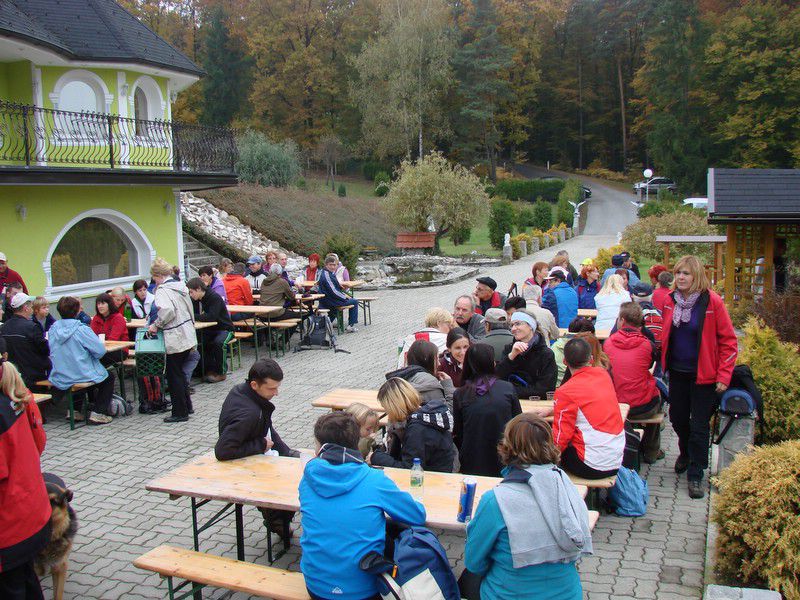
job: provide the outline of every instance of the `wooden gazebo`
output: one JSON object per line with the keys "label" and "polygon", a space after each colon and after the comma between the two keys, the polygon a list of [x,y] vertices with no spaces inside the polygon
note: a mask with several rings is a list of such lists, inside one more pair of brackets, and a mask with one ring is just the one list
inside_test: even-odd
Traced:
{"label": "wooden gazebo", "polygon": [[665,235],[656,237],[656,242],[663,244],[664,250],[664,256],[662,263],[668,270],[672,270],[672,265],[670,252],[671,248],[671,244],[681,245],[686,244],[708,244],[712,247],[711,256],[712,263],[704,265],[705,269],[710,281],[714,285],[723,278],[724,268],[724,246],[727,241],[726,236],[675,236]]}
{"label": "wooden gazebo", "polygon": [[800,169],[721,169],[711,168],[708,173],[708,198],[709,224],[725,224],[727,241],[724,264],[724,283],[725,301],[731,307],[750,302],[774,290],[774,261],[776,240],[781,238],[787,241],[800,236]]}

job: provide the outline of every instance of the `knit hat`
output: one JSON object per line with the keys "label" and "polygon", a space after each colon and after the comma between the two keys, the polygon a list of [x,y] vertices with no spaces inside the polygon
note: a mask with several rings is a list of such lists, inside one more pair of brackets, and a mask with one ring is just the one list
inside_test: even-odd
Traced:
{"label": "knit hat", "polygon": [[534,332],[537,330],[537,322],[535,318],[531,315],[527,313],[518,310],[512,314],[510,319],[511,323],[518,322],[523,322],[529,325]]}

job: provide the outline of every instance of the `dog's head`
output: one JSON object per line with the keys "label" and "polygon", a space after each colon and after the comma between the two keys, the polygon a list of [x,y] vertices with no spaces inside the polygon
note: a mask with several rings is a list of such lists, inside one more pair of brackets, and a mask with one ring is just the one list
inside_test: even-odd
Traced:
{"label": "dog's head", "polygon": [[46,485],[47,492],[49,497],[51,506],[54,510],[58,507],[66,510],[67,505],[73,498],[73,493],[71,490],[52,482],[47,482]]}

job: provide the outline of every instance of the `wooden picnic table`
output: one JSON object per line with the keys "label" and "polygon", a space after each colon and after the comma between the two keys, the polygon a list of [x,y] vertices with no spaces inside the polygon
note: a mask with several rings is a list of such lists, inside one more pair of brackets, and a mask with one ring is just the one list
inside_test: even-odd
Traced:
{"label": "wooden picnic table", "polygon": [[105,340],[104,345],[107,352],[111,352],[128,348],[132,348],[135,346],[135,342],[129,341],[119,341]]}
{"label": "wooden picnic table", "polygon": [[597,309],[578,309],[577,314],[578,317],[589,318],[595,319],[598,313]]}
{"label": "wooden picnic table", "polygon": [[[255,360],[259,360],[259,342],[258,329],[259,327],[258,318],[266,318],[266,325],[269,329],[271,325],[270,315],[284,309],[284,306],[264,305],[266,306],[256,305],[227,305],[229,313],[232,315],[236,313],[249,313],[254,315],[252,322],[252,331],[254,338]],[[268,350],[271,354],[271,342],[269,342]]]}
{"label": "wooden picnic table", "polygon": [[[599,341],[603,341],[607,339],[610,335],[610,330],[596,330],[594,335]],[[561,336],[563,337],[569,333],[567,328],[560,328],[559,331]]]}
{"label": "wooden picnic table", "polygon": [[[136,329],[140,328],[147,327],[147,319],[133,319],[127,323],[127,327]],[[195,325],[195,329],[200,330],[215,326],[219,322],[201,322],[197,321],[193,324]]]}
{"label": "wooden picnic table", "polygon": [[52,395],[49,394],[35,393],[34,392],[33,396],[36,403],[39,404],[48,401],[52,399]]}

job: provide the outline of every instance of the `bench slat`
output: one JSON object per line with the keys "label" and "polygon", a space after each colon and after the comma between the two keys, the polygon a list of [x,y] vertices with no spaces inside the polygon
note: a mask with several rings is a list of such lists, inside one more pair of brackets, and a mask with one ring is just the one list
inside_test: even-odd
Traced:
{"label": "bench slat", "polygon": [[300,572],[291,572],[276,568],[244,562],[233,559],[162,545],[150,551],[134,560],[134,567],[155,572],[163,576],[172,576],[202,584],[278,600],[309,600],[303,576]]}
{"label": "bench slat", "polygon": [[643,419],[631,418],[627,418],[628,422],[635,425],[658,424],[662,423],[665,417],[665,413],[660,413],[652,417]]}

